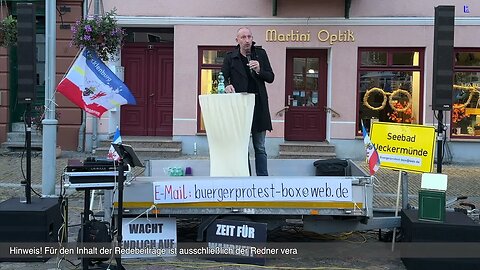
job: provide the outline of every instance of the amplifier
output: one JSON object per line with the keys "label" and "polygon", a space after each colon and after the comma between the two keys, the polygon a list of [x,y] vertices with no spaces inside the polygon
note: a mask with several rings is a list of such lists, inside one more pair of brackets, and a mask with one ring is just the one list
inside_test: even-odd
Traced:
{"label": "amplifier", "polygon": [[[90,172],[64,172],[64,184],[65,188],[86,189],[84,188],[105,189],[113,189],[116,185],[118,181],[118,171],[94,171]],[[128,165],[128,170],[124,171],[124,175],[126,180],[130,175],[131,170]]]}
{"label": "amplifier", "polygon": [[[114,171],[118,170],[119,166],[118,162],[108,159],[100,159],[92,157],[88,157],[83,161],[73,159],[68,161],[67,166],[65,170],[67,172],[84,172],[105,171]],[[124,165],[124,171],[127,171],[129,169],[127,165]]]}

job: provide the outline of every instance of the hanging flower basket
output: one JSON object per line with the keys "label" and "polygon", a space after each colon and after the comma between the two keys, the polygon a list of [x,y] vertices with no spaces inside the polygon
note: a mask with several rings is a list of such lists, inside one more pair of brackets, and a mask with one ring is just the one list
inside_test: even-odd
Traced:
{"label": "hanging flower basket", "polygon": [[117,50],[122,46],[123,40],[126,34],[123,29],[117,25],[117,22],[114,18],[116,14],[115,10],[108,12],[101,16],[95,16],[91,18],[84,19],[77,21],[71,29],[72,31],[72,44],[81,49],[86,48],[93,51],[104,61],[108,61],[109,57],[109,54],[116,54]]}
{"label": "hanging flower basket", "polygon": [[17,38],[17,21],[18,20],[14,19],[11,15],[4,18],[4,19],[0,21],[0,47],[8,47],[16,44]]}

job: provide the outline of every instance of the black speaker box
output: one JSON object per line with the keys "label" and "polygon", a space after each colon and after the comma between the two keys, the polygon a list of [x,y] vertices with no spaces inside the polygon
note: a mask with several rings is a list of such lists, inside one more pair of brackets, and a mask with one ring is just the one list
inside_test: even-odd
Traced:
{"label": "black speaker box", "polygon": [[319,160],[315,161],[313,165],[316,167],[316,176],[347,176],[348,161],[343,159],[327,159],[325,160]]}
{"label": "black speaker box", "polygon": [[[31,204],[21,203],[19,198],[12,198],[0,203],[0,244],[12,245],[15,243],[53,243],[58,241],[58,232],[62,223],[59,200],[56,198],[32,198]],[[0,258],[3,261],[21,261],[44,260],[49,259],[44,257],[33,257],[31,258]],[[2,245],[2,249],[6,246]]]}
{"label": "black speaker box", "polygon": [[[418,210],[403,210],[401,213],[401,225],[403,238],[402,242],[414,242],[423,243],[428,242],[445,244],[447,247],[449,243],[457,243],[468,242],[474,244],[480,241],[480,225],[476,224],[473,220],[464,214],[459,212],[446,212],[445,222],[436,222],[418,221]],[[480,269],[480,250],[478,250],[478,257],[474,258],[469,257],[463,258],[443,258],[403,257],[401,258],[406,268],[410,270],[426,270],[430,269],[441,270],[457,270]],[[448,247],[443,250],[448,253]],[[461,252],[461,250],[455,250],[455,252]]]}
{"label": "black speaker box", "polygon": [[36,86],[37,82],[36,73],[36,24],[35,6],[31,3],[17,3],[17,28],[18,32],[17,37],[17,52],[18,74],[18,91],[17,97],[18,103],[31,103],[35,101],[36,97]]}
{"label": "black speaker box", "polygon": [[437,6],[435,10],[434,39],[433,79],[432,98],[432,109],[446,111],[451,110],[452,106],[453,88],[453,59],[454,37],[454,30],[455,10],[455,6]]}

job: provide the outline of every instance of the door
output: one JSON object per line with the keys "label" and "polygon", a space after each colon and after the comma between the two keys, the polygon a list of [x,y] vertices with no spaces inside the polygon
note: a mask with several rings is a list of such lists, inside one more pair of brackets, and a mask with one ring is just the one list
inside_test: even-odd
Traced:
{"label": "door", "polygon": [[121,127],[122,135],[141,136],[172,136],[173,124],[173,44],[136,44],[127,44],[122,50],[122,63],[125,68],[125,82],[136,99],[137,105],[123,105],[121,111]]}
{"label": "door", "polygon": [[327,50],[287,50],[286,80],[285,103],[287,108],[285,115],[285,140],[290,141],[324,141],[326,137],[326,113],[325,108],[326,104],[327,74]]}

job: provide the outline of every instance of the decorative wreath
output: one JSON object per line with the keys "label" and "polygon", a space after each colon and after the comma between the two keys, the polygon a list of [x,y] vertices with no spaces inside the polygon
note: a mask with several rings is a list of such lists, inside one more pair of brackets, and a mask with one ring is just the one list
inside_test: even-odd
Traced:
{"label": "decorative wreath", "polygon": [[469,96],[466,102],[462,104],[458,105],[454,105],[454,107],[460,109],[464,108],[469,105],[473,97],[474,93],[476,93],[480,95],[478,88],[465,86],[454,85],[453,88],[456,89],[465,90],[469,91]]}
{"label": "decorative wreath", "polygon": [[[374,87],[366,91],[366,92],[363,99],[363,103],[366,107],[370,109],[370,110],[379,111],[384,109],[387,101],[387,97],[385,92],[382,89]],[[377,92],[381,94],[383,96],[383,100],[381,105],[379,107],[375,107],[371,106],[368,102],[368,99],[371,93],[374,93],[372,92]]]}
{"label": "decorative wreath", "polygon": [[[363,104],[368,108],[372,110],[379,111],[384,109],[386,105],[387,99],[387,95],[390,95],[389,104],[392,109],[393,110],[399,112],[404,112],[408,110],[411,106],[411,102],[412,98],[411,94],[407,91],[402,89],[397,89],[391,93],[387,93],[383,90],[379,88],[374,87],[366,91],[366,92],[363,99]],[[373,107],[368,103],[368,99],[373,92],[377,92],[381,94],[383,96],[383,100],[381,105],[377,107]],[[408,102],[403,108],[396,108],[395,106],[396,100],[393,99],[393,97],[399,95],[403,95],[407,96]]]}
{"label": "decorative wreath", "polygon": [[[411,106],[411,102],[412,98],[411,94],[407,91],[402,89],[398,89],[394,91],[391,94],[389,102],[390,107],[395,111],[400,112],[404,112],[408,110]],[[402,108],[396,108],[395,106],[396,100],[393,99],[394,96],[400,95],[402,94],[406,96],[407,96],[408,103]]]}

